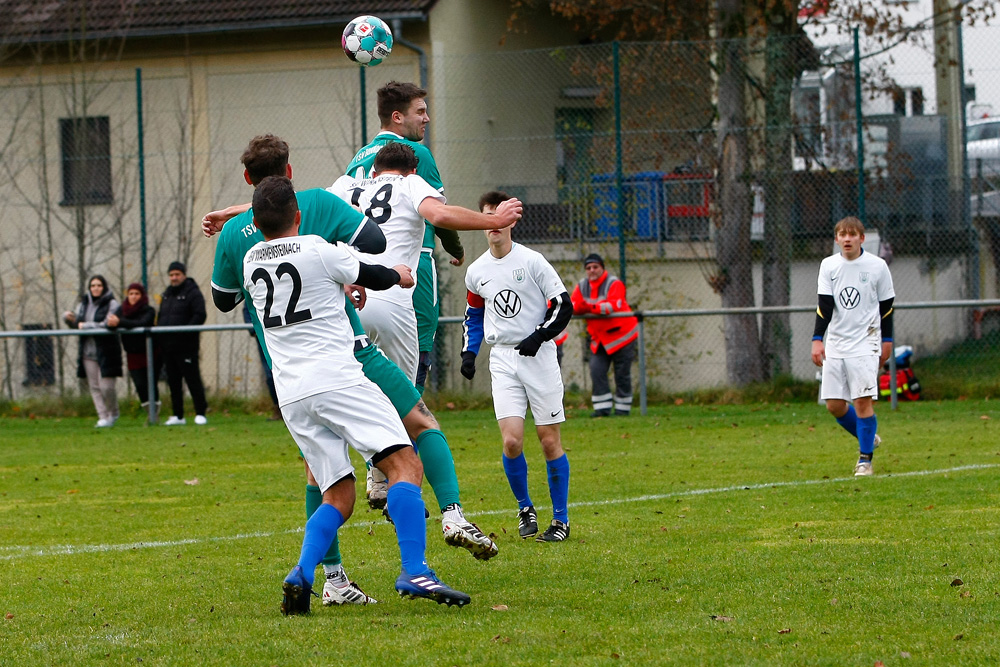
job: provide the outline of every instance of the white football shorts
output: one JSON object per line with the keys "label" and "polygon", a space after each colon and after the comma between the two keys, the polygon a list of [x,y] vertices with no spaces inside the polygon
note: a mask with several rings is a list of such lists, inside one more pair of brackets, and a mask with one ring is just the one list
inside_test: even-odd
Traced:
{"label": "white football shorts", "polygon": [[375,297],[369,292],[365,307],[357,312],[363,326],[371,341],[378,345],[385,355],[405,373],[411,382],[415,381],[419,356],[419,340],[416,315],[411,303],[405,304]]}
{"label": "white football shorts", "polygon": [[351,446],[367,461],[382,450],[399,445],[409,445],[410,441],[396,411],[388,399],[375,384],[366,379],[363,383],[340,389],[321,392],[285,405],[280,409],[287,427],[309,466],[322,493],[345,476],[354,473],[347,446]]}
{"label": "white football shorts", "polygon": [[867,356],[844,358],[827,358],[824,362],[822,369],[821,398],[825,400],[830,399],[837,399],[852,401],[857,398],[870,396],[877,401],[879,395],[878,382],[879,358],[876,354]]}
{"label": "white football shorts", "polygon": [[498,420],[508,417],[525,417],[529,404],[536,425],[556,424],[565,421],[565,413],[563,403],[563,386],[560,368],[558,364],[555,343],[547,340],[540,348],[535,357],[522,356],[513,347],[496,346],[491,349],[489,363],[494,409]]}

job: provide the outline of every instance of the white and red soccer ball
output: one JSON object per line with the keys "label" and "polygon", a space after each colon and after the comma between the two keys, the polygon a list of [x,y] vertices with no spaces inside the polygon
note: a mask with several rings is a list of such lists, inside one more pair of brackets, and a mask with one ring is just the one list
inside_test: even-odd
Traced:
{"label": "white and red soccer ball", "polygon": [[365,15],[354,19],[345,27],[342,37],[342,47],[346,55],[352,60],[363,66],[375,66],[381,63],[391,52],[393,41],[392,34],[387,24],[378,17]]}

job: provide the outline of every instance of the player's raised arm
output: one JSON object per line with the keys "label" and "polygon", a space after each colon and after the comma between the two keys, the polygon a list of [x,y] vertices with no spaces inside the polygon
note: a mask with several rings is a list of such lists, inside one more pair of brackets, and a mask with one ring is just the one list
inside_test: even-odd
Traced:
{"label": "player's raised arm", "polygon": [[488,215],[457,206],[444,204],[439,200],[432,197],[427,197],[419,204],[418,211],[423,217],[437,227],[455,230],[480,230],[499,229],[508,227],[520,219],[523,209],[523,204],[515,198],[501,203],[494,214]]}
{"label": "player's raised arm", "polygon": [[252,204],[246,203],[228,207],[224,209],[210,212],[204,216],[201,227],[206,238],[210,238],[221,231],[228,220],[250,209]]}
{"label": "player's raised arm", "polygon": [[410,288],[415,285],[410,268],[404,265],[398,265],[392,268],[376,264],[360,263],[358,278],[355,283],[368,289],[377,290],[385,290],[397,284],[404,288]]}

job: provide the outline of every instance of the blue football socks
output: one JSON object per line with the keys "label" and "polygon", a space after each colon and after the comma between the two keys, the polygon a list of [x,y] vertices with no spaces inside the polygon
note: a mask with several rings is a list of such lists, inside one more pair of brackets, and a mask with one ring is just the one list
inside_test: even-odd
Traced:
{"label": "blue football socks", "polygon": [[871,460],[874,449],[874,439],[877,429],[877,419],[874,413],[871,417],[857,419],[857,429],[860,454],[864,460]]}
{"label": "blue football socks", "polygon": [[847,411],[843,416],[835,418],[836,420],[851,436],[856,437],[858,436],[857,427],[857,414],[853,405],[849,403]]}
{"label": "blue football socks", "polygon": [[552,502],[554,519],[558,520],[564,523],[568,523],[568,516],[567,512],[570,469],[567,457],[564,453],[561,457],[551,461],[547,461],[548,480],[550,496]]}
{"label": "blue football socks", "polygon": [[345,522],[341,513],[335,506],[328,504],[322,504],[312,515],[306,523],[302,547],[298,564],[302,569],[304,575],[311,586],[315,575],[315,569],[328,549],[339,528]]}
{"label": "blue football socks", "polygon": [[527,479],[528,471],[526,460],[522,452],[517,458],[510,458],[502,454],[502,461],[504,470],[513,494],[518,504],[519,508],[523,508],[533,505],[529,495]]}
{"label": "blue football socks", "polygon": [[400,481],[389,486],[387,497],[387,509],[395,527],[403,571],[411,576],[427,574],[430,570],[425,559],[426,541],[426,527],[425,510],[420,488],[412,483]]}

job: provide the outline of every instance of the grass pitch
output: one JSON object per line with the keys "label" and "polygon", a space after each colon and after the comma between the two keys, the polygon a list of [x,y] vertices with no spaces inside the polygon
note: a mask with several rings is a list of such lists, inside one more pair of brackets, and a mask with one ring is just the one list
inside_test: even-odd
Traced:
{"label": "grass pitch", "polygon": [[[571,538],[563,544],[524,543],[517,536],[514,504],[501,469],[498,431],[490,411],[438,412],[453,449],[467,514],[498,541],[501,554],[485,564],[443,543],[432,492],[424,485],[429,508],[428,560],[443,580],[474,597],[463,610],[397,597],[392,588],[399,566],[392,528],[364,505],[362,483],[355,515],[340,532],[347,574],[380,601],[376,606],[325,608],[316,602],[309,617],[280,616],[280,582],[297,559],[304,516],[302,467],[284,427],[255,417],[211,415],[208,427],[146,428],[139,418],[127,418],[113,429],[95,431],[92,419],[0,419],[0,664],[490,665],[753,664],[1000,664],[998,544],[1000,517],[1000,411],[994,401],[903,404],[897,413],[878,405],[882,446],[875,454],[876,477],[853,479],[856,446],[819,405],[811,404],[653,408],[648,417],[591,420],[577,410],[562,430],[571,465]],[[540,449],[531,434],[526,445],[530,486],[541,524],[551,517]]]}

